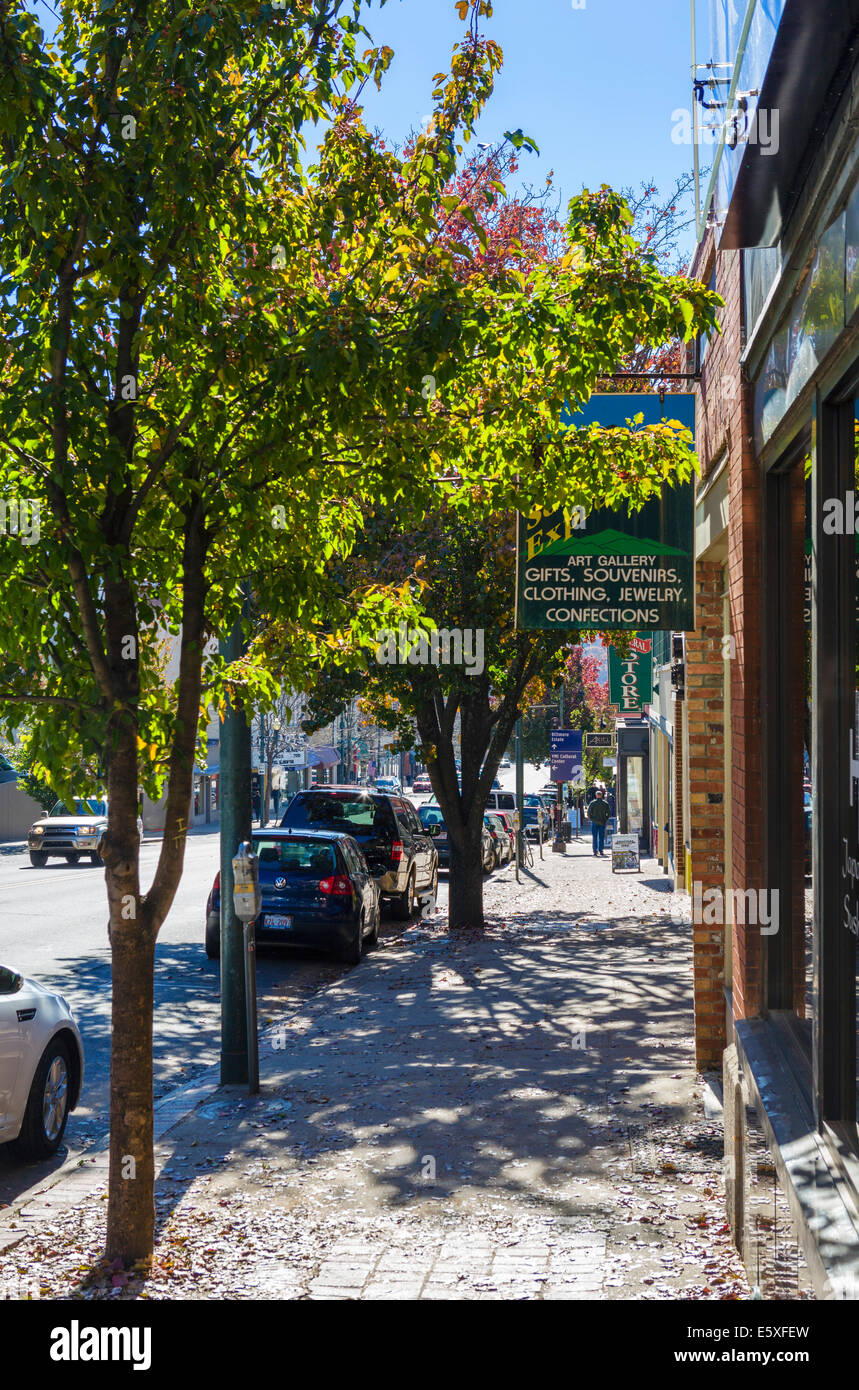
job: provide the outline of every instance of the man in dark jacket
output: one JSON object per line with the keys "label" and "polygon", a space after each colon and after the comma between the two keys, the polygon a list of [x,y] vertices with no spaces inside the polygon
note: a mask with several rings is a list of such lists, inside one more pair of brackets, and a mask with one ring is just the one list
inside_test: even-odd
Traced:
{"label": "man in dark jacket", "polygon": [[592,826],[593,848],[594,856],[604,857],[605,827],[610,815],[610,808],[602,789],[597,788],[594,800],[587,807],[587,814]]}

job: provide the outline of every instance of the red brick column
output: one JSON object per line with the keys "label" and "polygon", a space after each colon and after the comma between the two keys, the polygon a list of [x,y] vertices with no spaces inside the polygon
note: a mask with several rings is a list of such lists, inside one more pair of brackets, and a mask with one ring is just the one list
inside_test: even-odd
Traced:
{"label": "red brick column", "polygon": [[[735,639],[734,657],[731,662],[732,864],[734,889],[763,888],[761,714],[761,538],[762,490],[758,467],[751,448],[752,424],[749,391],[744,389],[736,406],[736,419],[733,432],[736,446],[731,459],[729,509],[729,577],[731,632]],[[737,1019],[759,1016],[762,1008],[761,936],[757,927],[735,922],[733,929],[732,984],[733,1015]]]}
{"label": "red brick column", "polygon": [[683,809],[684,784],[683,741],[685,711],[683,697],[675,696],[673,711],[673,764],[671,773],[673,780],[673,819],[675,887],[676,891],[682,891],[685,883],[685,831]]}
{"label": "red brick column", "polygon": [[[724,991],[724,926],[717,917],[724,919],[724,733],[722,631],[722,582],[720,562],[699,562],[696,571],[696,631],[686,636],[685,718],[688,726],[690,807],[691,821],[690,831],[693,919],[693,953],[696,1062],[700,1068],[721,1067],[722,1053],[726,1044]],[[722,908],[714,922],[695,921],[707,889],[718,889]]]}

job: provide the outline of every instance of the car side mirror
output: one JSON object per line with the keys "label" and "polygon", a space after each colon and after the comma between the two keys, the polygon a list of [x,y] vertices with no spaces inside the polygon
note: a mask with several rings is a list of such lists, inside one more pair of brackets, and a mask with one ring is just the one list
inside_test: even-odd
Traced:
{"label": "car side mirror", "polygon": [[24,981],[23,976],[5,967],[0,967],[0,995],[7,995],[17,993],[22,988]]}

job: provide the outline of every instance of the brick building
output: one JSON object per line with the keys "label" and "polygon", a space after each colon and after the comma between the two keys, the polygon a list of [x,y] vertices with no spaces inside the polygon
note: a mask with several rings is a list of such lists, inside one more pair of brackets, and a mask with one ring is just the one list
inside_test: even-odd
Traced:
{"label": "brick building", "polygon": [[[717,136],[708,187],[700,202],[699,239],[692,272],[723,297],[722,335],[699,344],[696,430],[701,472],[696,501],[697,606],[695,631],[684,636],[682,693],[674,720],[674,874],[693,895],[696,1048],[700,1067],[723,1069],[728,1206],[736,1241],[766,1296],[779,1296],[779,1256],[789,1250],[797,1281],[824,1297],[856,1298],[859,1287],[859,1136],[856,1123],[857,939],[859,932],[859,618],[855,508],[859,380],[859,0],[811,5],[798,0],[697,0],[695,147],[708,123]],[[763,1220],[760,1175],[772,1171],[777,1200]]]}

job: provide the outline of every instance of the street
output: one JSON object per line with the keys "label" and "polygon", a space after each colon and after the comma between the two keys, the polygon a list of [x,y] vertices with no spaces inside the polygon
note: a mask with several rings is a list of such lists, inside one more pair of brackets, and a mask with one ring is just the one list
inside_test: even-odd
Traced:
{"label": "street", "polygon": [[[0,1204],[19,1198],[67,1159],[93,1143],[107,1131],[109,1104],[110,1032],[110,955],[106,931],[106,904],[103,872],[84,861],[73,867],[54,859],[43,869],[33,869],[21,847],[5,846],[0,854],[0,962],[67,997],[82,1032],[86,1054],[86,1072],[82,1102],[70,1118],[60,1155],[44,1164],[22,1165],[0,1145]],[[220,1031],[220,963],[207,959],[203,945],[204,906],[219,862],[219,832],[215,825],[206,833],[194,833],[188,837],[183,876],[172,908],[160,934],[155,956],[154,1091],[156,1100],[191,1080],[218,1059]],[[260,947],[256,964],[260,1026],[298,1005],[321,986],[346,973],[349,967],[313,952]],[[161,841],[150,840],[141,847],[141,879],[145,890],[155,870]],[[526,793],[546,781],[547,771],[525,764]],[[447,906],[447,873],[441,873],[438,907]],[[515,768],[498,774],[503,787],[514,787]],[[385,916],[382,933],[394,932],[396,926]],[[416,806],[429,798],[416,796]]]}

